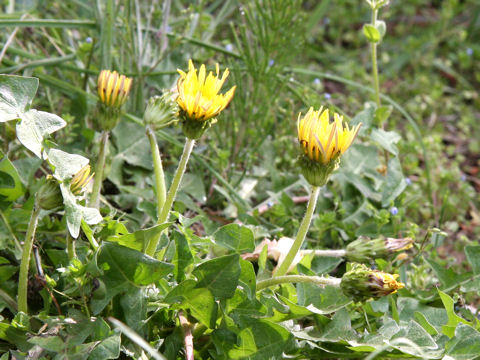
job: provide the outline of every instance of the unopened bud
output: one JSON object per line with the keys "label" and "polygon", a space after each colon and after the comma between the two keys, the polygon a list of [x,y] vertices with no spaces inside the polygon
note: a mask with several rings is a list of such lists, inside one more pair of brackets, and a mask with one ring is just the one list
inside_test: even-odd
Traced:
{"label": "unopened bud", "polygon": [[405,286],[402,282],[397,282],[398,274],[391,274],[376,270],[373,270],[362,264],[352,264],[352,269],[343,275],[340,287],[345,295],[357,302],[365,301],[371,298],[378,298],[392,294]]}
{"label": "unopened bud", "polygon": [[40,188],[36,196],[36,200],[39,207],[44,210],[52,210],[63,206],[63,199],[58,182],[54,179],[50,177],[46,181]]}
{"label": "unopened bud", "polygon": [[176,102],[176,95],[171,92],[167,92],[161,96],[156,96],[149,99],[144,115],[144,121],[145,125],[151,126],[153,130],[157,130],[167,126],[177,121],[178,121],[178,106]]}
{"label": "unopened bud", "polygon": [[349,261],[362,263],[371,261],[380,258],[387,258],[395,252],[407,250],[413,246],[414,239],[410,238],[385,238],[369,239],[361,237],[347,245],[346,250],[346,256]]}

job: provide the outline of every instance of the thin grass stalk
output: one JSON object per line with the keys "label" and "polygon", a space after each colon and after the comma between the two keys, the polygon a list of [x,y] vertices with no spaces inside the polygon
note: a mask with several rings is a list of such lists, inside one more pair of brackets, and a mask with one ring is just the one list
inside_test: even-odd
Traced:
{"label": "thin grass stalk", "polygon": [[108,148],[109,131],[103,131],[101,135],[100,145],[100,149],[96,166],[95,171],[94,183],[89,203],[89,206],[97,208],[99,207],[99,198],[103,180],[103,176],[106,158],[107,146]]}

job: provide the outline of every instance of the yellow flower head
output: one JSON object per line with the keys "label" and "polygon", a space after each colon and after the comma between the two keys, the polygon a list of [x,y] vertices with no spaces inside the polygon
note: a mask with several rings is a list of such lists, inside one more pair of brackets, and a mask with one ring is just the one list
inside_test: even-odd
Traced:
{"label": "yellow flower head", "polygon": [[371,271],[371,290],[374,295],[378,297],[380,296],[384,296],[395,293],[396,291],[405,287],[403,283],[397,281],[399,274],[391,274],[380,271]]}
{"label": "yellow flower head", "polygon": [[80,195],[85,189],[87,185],[93,177],[95,173],[91,173],[91,170],[90,165],[86,165],[79,171],[75,174],[71,181],[70,189],[74,195]]}
{"label": "yellow flower head", "polygon": [[115,71],[106,70],[102,70],[98,78],[98,94],[101,102],[108,107],[119,108],[126,102],[129,93],[131,88],[132,83],[132,79],[127,77],[124,75],[120,75]]}
{"label": "yellow flower head", "polygon": [[198,75],[192,61],[190,59],[188,73],[178,69],[180,76],[177,82],[178,95],[177,102],[187,118],[199,121],[205,121],[215,117],[229,104],[233,97],[236,87],[234,86],[224,94],[218,94],[223,85],[229,74],[229,69],[225,70],[221,78],[219,80],[219,65],[216,63],[216,76],[211,71],[207,76],[205,65],[201,65]]}
{"label": "yellow flower head", "polygon": [[302,148],[306,156],[313,161],[327,165],[332,159],[334,160],[348,149],[357,135],[361,124],[351,128],[347,124],[343,122],[343,117],[334,112],[334,121],[330,122],[328,109],[323,110],[322,106],[318,111],[314,111],[312,107],[302,119],[300,112],[297,122],[298,134],[298,138]]}

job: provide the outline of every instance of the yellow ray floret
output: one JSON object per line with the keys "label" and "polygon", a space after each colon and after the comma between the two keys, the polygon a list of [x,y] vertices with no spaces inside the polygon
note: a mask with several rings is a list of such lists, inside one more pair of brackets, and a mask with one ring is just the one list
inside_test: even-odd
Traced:
{"label": "yellow ray floret", "polygon": [[349,148],[358,133],[361,124],[351,128],[347,124],[343,122],[343,117],[334,112],[334,121],[330,122],[328,109],[324,110],[322,106],[317,112],[310,108],[306,115],[302,118],[300,113],[297,121],[298,137],[299,141],[304,152],[311,160],[325,164],[329,163],[333,159],[342,154]]}
{"label": "yellow ray floret", "polygon": [[205,65],[202,64],[197,75],[197,70],[190,59],[188,73],[178,69],[180,76],[177,82],[178,94],[177,102],[180,107],[185,113],[188,118],[200,121],[205,121],[218,115],[229,104],[233,97],[236,87],[234,86],[224,94],[218,94],[221,88],[229,74],[229,69],[225,70],[221,78],[219,78],[219,65],[216,63],[216,76],[211,71],[207,76]]}
{"label": "yellow ray floret", "polygon": [[126,101],[131,88],[132,83],[132,79],[127,77],[124,75],[120,75],[115,71],[106,70],[102,70],[98,78],[98,94],[101,102],[107,106],[112,107],[119,107],[123,105]]}

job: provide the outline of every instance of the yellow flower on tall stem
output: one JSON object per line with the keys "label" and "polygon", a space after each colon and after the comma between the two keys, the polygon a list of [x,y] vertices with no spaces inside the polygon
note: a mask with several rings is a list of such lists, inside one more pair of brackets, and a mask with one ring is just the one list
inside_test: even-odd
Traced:
{"label": "yellow flower on tall stem", "polygon": [[334,112],[334,120],[330,123],[329,110],[321,108],[316,112],[311,107],[304,117],[300,114],[297,121],[298,137],[299,143],[304,155],[299,158],[299,164],[306,179],[314,186],[323,186],[327,181],[330,174],[338,167],[339,161],[339,157],[350,147],[358,133],[361,124],[351,127],[347,124],[343,122],[343,117]]}
{"label": "yellow flower on tall stem", "polygon": [[183,129],[187,137],[193,139],[198,139],[209,126],[215,121],[214,119],[220,112],[226,108],[233,98],[236,86],[234,86],[224,94],[219,93],[229,74],[229,69],[225,70],[220,78],[219,64],[216,64],[216,76],[212,72],[206,73],[206,68],[204,64],[200,65],[199,73],[190,59],[189,64],[189,69],[187,73],[179,69],[178,70],[180,77],[177,82],[177,87],[178,93],[177,102],[180,108],[180,113],[182,120]]}
{"label": "yellow flower on tall stem", "polygon": [[98,78],[98,94],[101,102],[106,106],[118,108],[122,106],[126,101],[131,88],[132,83],[132,79],[127,77],[124,75],[120,75],[115,71],[106,70],[102,70]]}

